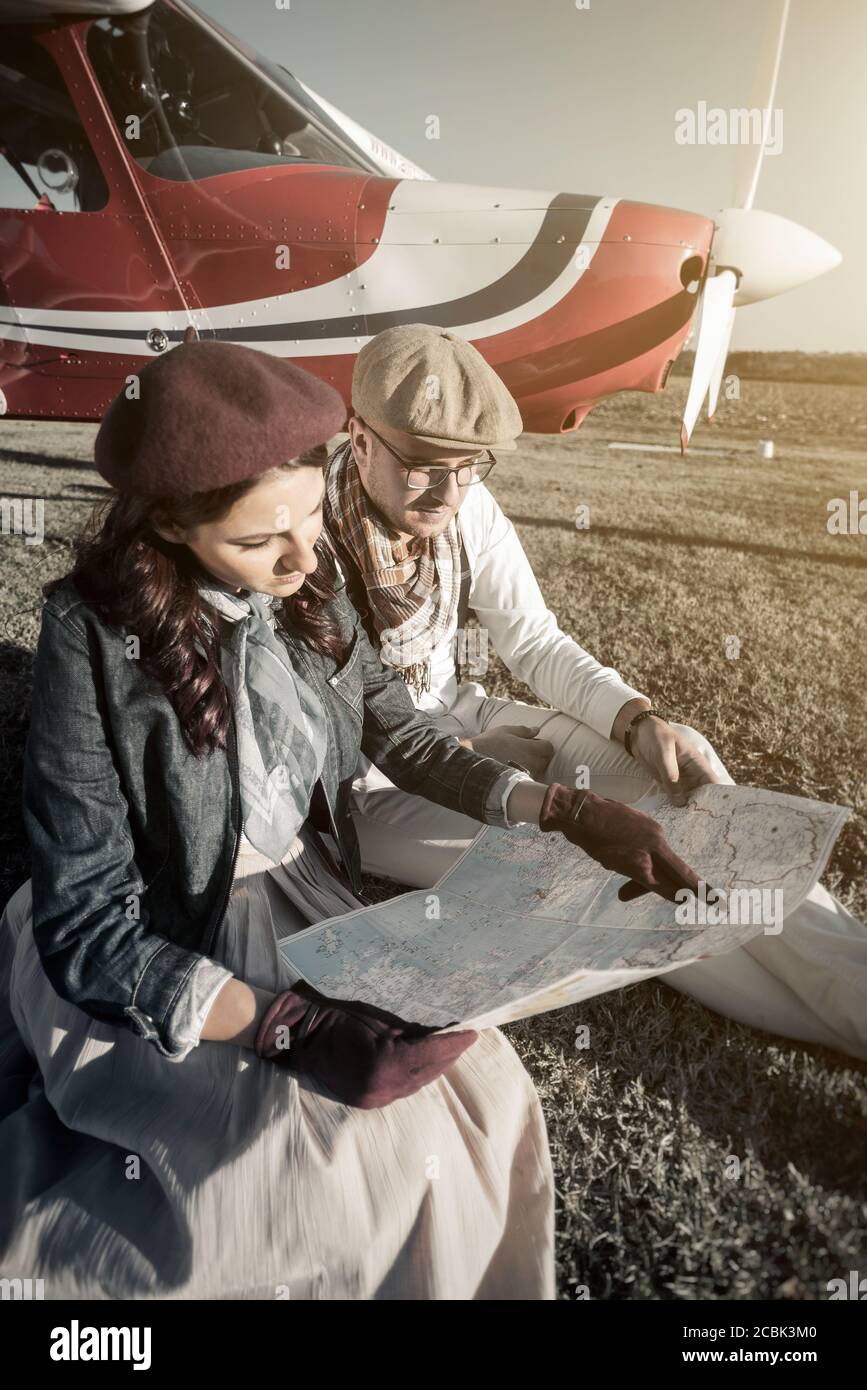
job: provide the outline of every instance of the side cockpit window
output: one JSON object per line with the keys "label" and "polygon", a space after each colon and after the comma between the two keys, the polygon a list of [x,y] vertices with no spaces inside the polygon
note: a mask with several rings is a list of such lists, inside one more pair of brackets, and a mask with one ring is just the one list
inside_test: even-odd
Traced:
{"label": "side cockpit window", "polygon": [[255,56],[245,60],[212,31],[203,17],[187,15],[162,2],[135,14],[96,18],[88,30],[87,49],[92,66],[126,146],[139,165],[155,177],[172,180],[196,179],[262,167],[304,164],[326,164],[370,171],[367,161],[339,132],[329,131],[286,71]]}
{"label": "side cockpit window", "polygon": [[83,126],[70,99],[63,78],[51,55],[30,34],[5,30],[0,53],[0,208],[29,210],[41,208],[62,212],[95,212],[106,206],[110,193]]}

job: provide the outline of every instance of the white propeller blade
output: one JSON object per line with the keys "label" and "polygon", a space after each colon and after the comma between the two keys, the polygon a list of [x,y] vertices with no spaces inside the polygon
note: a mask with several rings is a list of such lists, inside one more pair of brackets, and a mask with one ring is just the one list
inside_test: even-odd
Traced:
{"label": "white propeller blade", "polygon": [[756,210],[753,205],[770,131],[791,0],[770,0],[768,21],[762,54],[756,68],[750,110],[763,113],[760,140],[738,146],[734,206],[718,213],[710,269],[701,298],[694,369],[681,429],[681,449],[685,451],[706,395],[709,419],[715,412],[734,325],[735,307],[770,298],[832,269],[842,260],[839,252],[824,239],[784,218]]}
{"label": "white propeller blade", "polygon": [[708,395],[707,417],[711,420],[714,416],[719,396],[719,391],[726,364],[735,318],[735,309],[731,308],[717,360],[714,368],[710,383]]}
{"label": "white propeller blade", "polygon": [[[736,164],[735,215],[722,214],[714,240],[712,265],[734,265],[743,276],[746,266],[723,252],[743,251],[743,243],[750,241],[749,233],[737,217],[749,219],[755,196],[769,133],[791,0],[775,0],[771,6],[761,55],[755,70],[750,109],[763,112],[760,142],[739,146]],[[707,277],[698,310],[699,318],[694,367],[681,428],[681,451],[685,452],[704,400],[708,397],[708,418],[712,417],[716,409],[734,323],[737,279],[731,270],[724,269]],[[768,227],[756,227],[751,262]],[[772,259],[776,239],[772,238],[762,261]],[[770,282],[772,275],[767,273],[759,278]]]}
{"label": "white propeller blade", "polygon": [[[753,206],[771,123],[791,0],[777,0],[770,8],[761,57],[756,66],[749,109],[762,111],[761,141],[739,145],[737,154],[734,206],[746,222]],[[703,324],[707,306],[712,317],[702,343],[702,327],[699,331],[699,347],[704,349],[700,371],[698,350],[681,433],[681,448],[685,449],[706,394],[708,399],[707,418],[712,418],[716,409],[734,324],[735,312],[733,305],[737,288],[731,271],[723,271],[707,281],[700,310]],[[718,265],[734,265],[743,272],[741,260],[727,253],[736,249],[724,243],[737,239],[731,235],[733,221],[741,235],[741,242],[750,240],[749,233],[743,223],[738,224],[730,211],[719,218],[720,224],[714,242],[714,262]],[[769,229],[765,226],[754,228],[751,264],[755,261],[759,242],[764,250],[761,261],[773,260],[776,238],[762,239]],[[706,306],[705,300],[709,290],[712,302]],[[811,278],[805,266],[803,278]],[[744,302],[742,293],[737,302]]]}
{"label": "white propeller blade", "polygon": [[762,138],[760,142],[740,144],[737,149],[734,207],[746,209],[752,208],[761,171],[768,134],[771,124],[782,53],[791,0],[777,0],[776,4],[771,4],[762,53],[755,71],[750,109],[762,112]]}
{"label": "white propeller blade", "polygon": [[725,270],[706,281],[698,311],[700,315],[697,337],[694,366],[681,428],[681,449],[684,453],[723,352],[727,346],[737,279],[732,271]]}

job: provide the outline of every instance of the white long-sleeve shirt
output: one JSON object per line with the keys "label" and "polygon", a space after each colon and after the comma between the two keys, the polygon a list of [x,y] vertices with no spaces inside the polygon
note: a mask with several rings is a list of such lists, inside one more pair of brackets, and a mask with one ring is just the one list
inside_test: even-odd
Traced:
{"label": "white long-sleeve shirt", "polygon": [[[483,482],[471,487],[457,516],[472,577],[469,601],[490,644],[515,677],[527,685],[544,705],[563,711],[607,738],[621,706],[644,693],[626,684],[614,669],[602,665],[561,629],[546,602],[516,531]],[[412,692],[417,706],[435,715],[449,713],[458,695],[455,650],[457,622],[433,651],[431,661],[431,690],[418,697]]]}

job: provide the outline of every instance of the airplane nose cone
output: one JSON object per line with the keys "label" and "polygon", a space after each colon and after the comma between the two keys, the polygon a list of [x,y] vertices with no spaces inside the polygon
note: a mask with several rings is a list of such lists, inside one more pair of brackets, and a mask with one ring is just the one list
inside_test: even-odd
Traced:
{"label": "airplane nose cone", "polygon": [[808,229],[780,216],[754,209],[729,208],[722,211],[717,218],[717,229],[712,248],[713,259],[718,270],[728,266],[741,273],[734,301],[736,307],[770,298],[811,280],[836,267],[843,260],[840,252],[824,239]]}

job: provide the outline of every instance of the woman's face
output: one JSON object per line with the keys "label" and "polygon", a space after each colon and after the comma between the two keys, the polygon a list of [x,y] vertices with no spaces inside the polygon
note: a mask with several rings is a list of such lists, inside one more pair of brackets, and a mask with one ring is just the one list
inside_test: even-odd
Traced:
{"label": "woman's face", "polygon": [[220,520],[204,523],[190,529],[154,527],[165,539],[186,544],[209,573],[233,587],[250,589],[285,597],[297,591],[318,566],[314,546],[323,526],[324,475],[319,467],[303,466],[264,475]]}

